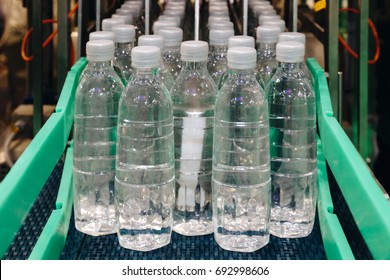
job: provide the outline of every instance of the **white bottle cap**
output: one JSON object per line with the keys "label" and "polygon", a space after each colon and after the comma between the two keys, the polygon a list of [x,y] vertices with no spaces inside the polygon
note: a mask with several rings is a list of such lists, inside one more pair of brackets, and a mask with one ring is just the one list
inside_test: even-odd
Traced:
{"label": "white bottle cap", "polygon": [[132,25],[128,25],[123,24],[119,25],[116,25],[112,27],[112,32],[116,33],[115,34],[115,38],[117,43],[130,43],[134,41],[135,39],[135,27]]}
{"label": "white bottle cap", "polygon": [[209,7],[209,15],[212,16],[229,16],[229,11],[227,7],[215,6],[211,6],[213,7]]}
{"label": "white bottle cap", "polygon": [[233,36],[234,36],[234,30],[232,29],[211,29],[209,33],[209,44],[213,46],[227,46],[228,44],[228,39]]}
{"label": "white bottle cap", "polygon": [[208,43],[204,41],[199,41],[189,40],[191,41],[186,41],[181,43],[180,53],[181,55],[181,60],[184,61],[199,62],[203,61],[207,61],[208,57]]}
{"label": "white bottle cap", "polygon": [[125,24],[132,24],[133,22],[133,18],[132,14],[125,15],[123,14],[113,14],[111,18],[120,18],[124,20]]}
{"label": "white bottle cap", "polygon": [[138,17],[138,14],[136,9],[125,7],[121,7],[123,8],[120,8],[116,10],[116,14],[121,15],[130,15],[134,18],[133,19]]}
{"label": "white bottle cap", "polygon": [[294,41],[299,42],[305,45],[306,41],[306,38],[304,33],[296,32],[283,32],[279,34],[279,42],[286,41]]}
{"label": "white bottle cap", "polygon": [[263,5],[265,6],[255,6],[253,10],[255,15],[257,16],[265,14],[276,14],[276,12],[274,8],[272,6],[268,5]]}
{"label": "white bottle cap", "polygon": [[96,40],[94,41],[88,41],[86,45],[86,56],[88,61],[93,61],[98,62],[112,60],[114,57],[114,52],[115,46],[113,41],[109,40]]}
{"label": "white bottle cap", "polygon": [[239,69],[251,69],[256,67],[257,55],[256,50],[255,48],[245,47],[235,47],[228,49],[227,56],[228,65],[230,68]]}
{"label": "white bottle cap", "polygon": [[279,20],[282,18],[278,15],[260,15],[258,19],[259,25],[263,25],[264,23],[264,22],[272,20]]}
{"label": "white bottle cap", "polygon": [[252,36],[240,35],[236,35],[238,36],[233,36],[229,38],[228,43],[228,48],[237,47],[249,47],[254,48],[255,46],[255,41],[253,37]]}
{"label": "white bottle cap", "polygon": [[208,26],[209,26],[216,22],[229,22],[230,20],[230,18],[225,16],[209,16],[208,21]]}
{"label": "white bottle cap", "polygon": [[158,17],[158,21],[172,21],[176,22],[176,27],[179,27],[180,25],[180,17],[178,16],[171,16],[165,15],[161,15]]}
{"label": "white bottle cap", "polygon": [[162,51],[164,50],[165,43],[164,45],[164,38],[160,35],[143,35],[138,38],[138,46],[155,46],[159,48],[161,52]]}
{"label": "white bottle cap", "polygon": [[305,49],[305,47],[303,43],[292,41],[283,41],[285,42],[281,42],[277,43],[276,48],[276,59],[281,62],[294,63],[300,62],[304,61]]}
{"label": "white bottle cap", "polygon": [[154,34],[158,34],[159,30],[162,29],[169,27],[176,27],[176,23],[173,21],[155,21],[153,24],[153,30]]}
{"label": "white bottle cap", "polygon": [[185,12],[185,10],[184,9],[176,8],[172,8],[170,9],[165,9],[163,13],[163,15],[172,16],[179,16],[181,19],[182,20],[184,16]]}
{"label": "white bottle cap", "polygon": [[280,32],[284,32],[285,30],[285,21],[281,19],[277,20],[273,20],[265,21],[263,25],[264,26],[268,25],[272,26],[276,26],[279,27],[280,31]]}
{"label": "white bottle cap", "polygon": [[139,46],[132,48],[131,54],[132,60],[132,66],[138,68],[152,68],[160,66],[161,62],[161,53],[159,48],[155,46]]}
{"label": "white bottle cap", "polygon": [[112,30],[112,26],[115,25],[121,24],[125,24],[125,21],[123,19],[117,18],[107,18],[102,20],[102,30],[105,31],[110,31]]}
{"label": "white bottle cap", "polygon": [[178,46],[180,45],[183,39],[183,32],[181,28],[175,27],[166,27],[168,28],[161,29],[158,31],[158,35],[160,35],[164,38],[165,46],[169,47]]}
{"label": "white bottle cap", "polygon": [[208,30],[215,29],[234,29],[234,24],[232,22],[228,21],[217,21],[209,24],[208,28],[210,29]]}
{"label": "white bottle cap", "polygon": [[256,41],[259,43],[277,43],[278,41],[278,37],[280,32],[280,28],[278,26],[274,26],[265,25],[257,27],[256,32]]}
{"label": "white bottle cap", "polygon": [[116,41],[115,38],[115,33],[111,31],[94,31],[89,34],[89,41],[102,40],[110,40],[114,42]]}

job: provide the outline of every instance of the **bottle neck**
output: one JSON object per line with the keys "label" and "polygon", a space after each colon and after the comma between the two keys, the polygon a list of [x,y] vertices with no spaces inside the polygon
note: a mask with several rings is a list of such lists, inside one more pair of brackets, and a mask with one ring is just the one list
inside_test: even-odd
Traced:
{"label": "bottle neck", "polygon": [[131,50],[134,46],[134,42],[128,42],[126,43],[116,43],[116,49],[125,50]]}
{"label": "bottle neck", "polygon": [[276,43],[267,43],[259,42],[258,44],[257,42],[258,50],[263,51],[270,51],[275,52],[276,50]]}
{"label": "bottle neck", "polygon": [[210,53],[217,54],[227,54],[228,46],[224,45],[210,45]]}
{"label": "bottle neck", "polygon": [[291,72],[298,71],[302,70],[303,61],[299,62],[293,62],[295,63],[287,62],[280,62],[280,69],[285,72]]}
{"label": "bottle neck", "polygon": [[177,54],[179,54],[180,50],[180,45],[177,45],[173,46],[165,46],[164,49],[164,53]]}
{"label": "bottle neck", "polygon": [[158,74],[158,66],[156,67],[133,67],[134,70],[133,71],[134,79],[143,79],[147,78],[151,79],[156,77]]}
{"label": "bottle neck", "polygon": [[112,62],[111,60],[107,60],[105,61],[88,61],[88,67],[91,68],[105,68],[110,67],[112,66]]}
{"label": "bottle neck", "polygon": [[206,70],[207,68],[207,61],[194,62],[186,61],[182,61],[182,66],[183,70]]}
{"label": "bottle neck", "polygon": [[245,80],[249,80],[254,78],[255,70],[255,68],[245,69],[230,68],[229,71],[229,76],[233,78],[234,79]]}

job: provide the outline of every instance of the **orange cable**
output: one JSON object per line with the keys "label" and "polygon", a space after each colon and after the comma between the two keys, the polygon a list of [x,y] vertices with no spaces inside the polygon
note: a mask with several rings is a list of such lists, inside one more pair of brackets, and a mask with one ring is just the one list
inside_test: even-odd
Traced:
{"label": "orange cable", "polygon": [[[374,64],[379,60],[380,52],[380,40],[378,35],[377,30],[371,19],[368,19],[368,23],[373,34],[375,41],[376,49],[375,53],[374,58],[368,61],[368,64]],[[352,48],[351,48],[340,34],[338,34],[338,39],[341,44],[351,56],[358,60],[359,56]],[[359,14],[361,12],[357,9],[351,8],[342,8],[338,11],[343,12],[351,12],[355,14]]]}
{"label": "orange cable", "polygon": [[[26,33],[23,38],[21,48],[21,56],[23,60],[27,62],[32,60],[34,56],[27,56],[25,51],[27,43],[28,40],[31,35],[33,28],[31,27]],[[42,48],[45,48],[54,38],[58,33],[58,29],[55,29],[42,44]],[[72,8],[68,14],[68,18],[69,20],[76,11],[77,11],[78,7],[78,1]],[[57,20],[53,19],[44,19],[43,21],[42,19],[42,24],[57,23]],[[72,45],[71,47],[71,61],[73,62],[75,56],[74,51]],[[73,56],[72,54],[73,51]]]}

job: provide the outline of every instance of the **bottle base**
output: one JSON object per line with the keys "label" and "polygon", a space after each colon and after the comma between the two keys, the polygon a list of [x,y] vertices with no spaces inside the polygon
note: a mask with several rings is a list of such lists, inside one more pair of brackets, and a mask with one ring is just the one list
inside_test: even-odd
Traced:
{"label": "bottle base", "polygon": [[165,246],[169,244],[171,240],[171,235],[159,235],[157,236],[153,234],[141,234],[143,235],[131,236],[118,236],[119,243],[121,247],[132,250],[141,251],[145,252],[155,250]]}
{"label": "bottle base", "polygon": [[75,225],[76,229],[81,232],[88,235],[93,236],[99,236],[108,235],[116,233],[116,223],[104,223],[93,221],[88,221],[86,222],[76,222]]}
{"label": "bottle base", "polygon": [[300,238],[307,237],[312,231],[313,227],[313,223],[294,223],[288,222],[270,221],[270,234],[277,237],[282,238]]}
{"label": "bottle base", "polygon": [[269,235],[259,237],[247,236],[231,236],[233,235],[226,236],[219,234],[214,233],[214,237],[217,243],[221,248],[225,250],[238,252],[249,253],[254,252],[266,246],[269,242]]}
{"label": "bottle base", "polygon": [[212,222],[208,221],[204,221],[190,220],[191,221],[176,223],[174,224],[173,229],[176,233],[186,236],[199,236],[211,234],[213,233],[213,226]]}

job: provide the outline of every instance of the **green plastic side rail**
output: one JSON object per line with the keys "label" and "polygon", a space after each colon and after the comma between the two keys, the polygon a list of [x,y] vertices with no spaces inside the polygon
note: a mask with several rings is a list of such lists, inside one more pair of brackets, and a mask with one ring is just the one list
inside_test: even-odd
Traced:
{"label": "green plastic side rail", "polygon": [[318,204],[317,208],[318,212],[318,216],[324,248],[328,259],[335,260],[351,260],[355,259],[346,237],[336,214],[333,213],[334,208],[331,196],[330,191],[325,158],[322,149],[322,142],[317,136],[317,156],[318,176],[317,180],[318,184]]}
{"label": "green plastic side rail", "polygon": [[74,92],[80,72],[76,70],[86,63],[83,59],[79,61],[77,66],[69,72],[62,91],[61,96],[55,111],[50,117],[9,172],[0,185],[0,258],[2,258],[22,224],[38,195],[62,154],[67,144],[73,120],[73,100],[74,96],[70,93]]}
{"label": "green plastic side rail", "polygon": [[374,259],[390,259],[390,204],[368,167],[342,128],[337,121],[333,114],[327,83],[322,69],[314,59],[308,59],[308,65],[315,77],[316,83],[317,100],[317,113],[320,135],[322,142],[324,155],[350,209],[356,223]]}

